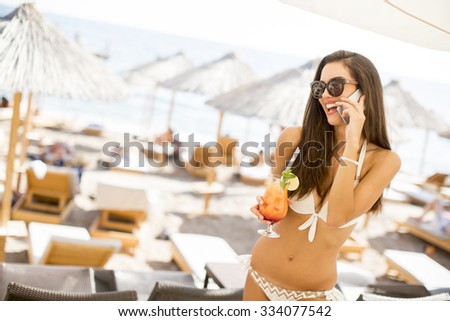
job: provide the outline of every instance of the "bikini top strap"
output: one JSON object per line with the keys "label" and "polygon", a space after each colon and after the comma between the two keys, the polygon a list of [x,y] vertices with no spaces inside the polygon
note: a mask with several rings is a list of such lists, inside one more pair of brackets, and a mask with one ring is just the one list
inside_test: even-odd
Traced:
{"label": "bikini top strap", "polygon": [[367,140],[364,141],[359,157],[356,175],[356,180],[355,178],[356,184],[359,183],[360,179],[360,177],[365,156],[367,147]]}
{"label": "bikini top strap", "polygon": [[286,169],[288,168],[292,168],[293,164],[295,161],[299,153],[299,149],[297,146],[294,151],[290,159],[288,165],[287,163]]}

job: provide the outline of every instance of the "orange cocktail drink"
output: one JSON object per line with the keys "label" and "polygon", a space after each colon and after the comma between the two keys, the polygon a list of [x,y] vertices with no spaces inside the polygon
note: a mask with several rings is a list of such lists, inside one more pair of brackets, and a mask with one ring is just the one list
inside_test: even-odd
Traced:
{"label": "orange cocktail drink", "polygon": [[264,194],[262,198],[262,202],[259,206],[259,211],[267,221],[271,221],[271,224],[265,229],[258,230],[258,233],[263,236],[274,238],[280,237],[281,236],[272,229],[273,224],[283,219],[287,215],[289,203],[288,198],[288,191],[294,190],[300,185],[297,176],[292,173],[290,167],[282,172],[282,175],[270,175],[268,183]]}
{"label": "orange cocktail drink", "polygon": [[270,180],[266,188],[265,192],[263,196],[263,203],[259,206],[259,210],[266,220],[274,222],[278,222],[286,216],[288,209],[288,197],[287,188],[282,188],[280,184],[281,175],[271,175]]}

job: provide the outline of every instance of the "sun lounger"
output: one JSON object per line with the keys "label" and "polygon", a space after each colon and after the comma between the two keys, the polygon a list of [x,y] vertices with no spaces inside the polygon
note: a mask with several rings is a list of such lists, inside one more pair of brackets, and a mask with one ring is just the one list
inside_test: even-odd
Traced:
{"label": "sun lounger", "polygon": [[429,290],[444,288],[450,288],[450,271],[426,255],[422,253],[394,250],[384,250],[384,255],[387,259],[388,266],[396,272],[401,279],[411,284],[422,284]]}
{"label": "sun lounger", "polygon": [[37,177],[31,168],[26,169],[27,183],[27,189],[25,195],[19,199],[13,208],[12,213],[12,218],[16,220],[21,220],[28,222],[61,223],[68,215],[73,205],[73,198],[77,190],[78,183],[77,172],[70,168],[48,166],[45,175],[42,179]]}
{"label": "sun lounger", "polygon": [[450,233],[441,230],[438,223],[436,220],[430,221],[420,221],[410,217],[407,221],[403,222],[398,222],[399,227],[407,230],[411,234],[443,249],[450,252]]}
{"label": "sun lounger", "polygon": [[29,241],[30,245],[29,256],[31,264],[77,265],[84,266],[103,266],[109,259],[121,246],[121,242],[116,240],[108,239],[91,239],[89,233],[86,228],[79,227],[31,222],[29,225]]}
{"label": "sun lounger", "polygon": [[182,270],[193,274],[197,281],[203,282],[206,276],[205,265],[210,262],[221,263],[238,263],[237,254],[225,240],[219,237],[199,234],[179,233],[175,233],[170,236],[170,239],[172,247],[173,259]]}
{"label": "sun lounger", "polygon": [[131,232],[135,229],[139,228],[141,224],[147,217],[150,213],[150,201],[152,197],[151,192],[142,188],[138,188],[123,184],[113,184],[98,182],[97,187],[96,202],[97,206],[101,211],[100,227],[115,229],[120,231]]}
{"label": "sun lounger", "polygon": [[89,233],[91,237],[100,238],[104,238],[117,240],[121,242],[120,252],[125,253],[130,255],[134,255],[136,249],[139,244],[139,239],[135,232],[125,232],[116,230],[109,228],[105,228],[100,225],[100,216],[96,219],[95,219],[89,229]]}
{"label": "sun lounger", "polygon": [[414,184],[409,183],[395,182],[395,181],[391,184],[391,188],[395,191],[406,195],[411,203],[421,206],[432,202],[436,197],[436,192],[430,191],[422,188]]}
{"label": "sun lounger", "polygon": [[136,234],[141,225],[151,213],[151,206],[152,192],[142,188],[137,188],[124,184],[113,184],[101,182],[97,184],[96,203],[100,211],[100,217],[93,222],[90,228],[91,235],[97,237],[104,237],[118,239],[122,242],[123,247],[122,250],[127,253],[133,254],[135,248],[139,242]]}

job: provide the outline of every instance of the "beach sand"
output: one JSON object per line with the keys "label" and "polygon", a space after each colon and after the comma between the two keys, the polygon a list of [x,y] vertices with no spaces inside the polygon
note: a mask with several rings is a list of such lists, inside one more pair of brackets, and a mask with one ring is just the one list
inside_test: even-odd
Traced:
{"label": "beach sand", "polygon": [[[178,270],[177,265],[173,262],[168,235],[178,232],[207,234],[224,238],[238,254],[250,253],[255,242],[259,236],[256,232],[261,226],[248,209],[254,204],[256,195],[262,195],[264,188],[260,186],[251,186],[241,183],[234,168],[219,168],[217,180],[225,186],[225,193],[212,197],[209,208],[214,215],[206,215],[192,216],[193,213],[199,213],[203,208],[203,197],[193,192],[192,184],[201,180],[190,176],[184,169],[171,166],[164,168],[153,168],[150,173],[142,174],[103,169],[98,167],[98,163],[102,156],[102,147],[106,141],[120,141],[121,135],[106,133],[101,137],[88,136],[68,128],[35,128],[32,135],[52,141],[64,141],[75,147],[77,154],[84,162],[85,168],[80,185],[80,192],[75,198],[75,205],[64,224],[89,227],[99,214],[95,201],[97,181],[118,182],[124,181],[136,187],[144,187],[159,195],[153,205],[153,211],[142,225],[138,233],[140,244],[134,256],[119,253],[114,255],[105,267],[109,269],[142,271],[163,270]],[[419,216],[423,208],[409,204],[385,201],[382,214],[370,218],[367,228],[359,224],[355,230],[356,235],[366,241],[368,246],[361,257],[349,257],[341,259],[371,272],[380,279],[385,280],[386,262],[382,252],[386,249],[397,249],[425,253],[429,248],[427,243],[407,233],[398,233],[396,221]],[[27,262],[27,241],[10,240],[7,245],[7,253],[6,260],[10,262]],[[431,257],[446,268],[450,270],[450,255],[439,248],[435,248]]]}

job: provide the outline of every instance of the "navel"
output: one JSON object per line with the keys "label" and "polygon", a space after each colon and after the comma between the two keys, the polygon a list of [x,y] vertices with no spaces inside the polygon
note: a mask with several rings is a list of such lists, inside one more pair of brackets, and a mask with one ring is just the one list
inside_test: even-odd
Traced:
{"label": "navel", "polygon": [[291,255],[289,256],[288,257],[288,262],[292,262],[295,258],[295,256]]}

